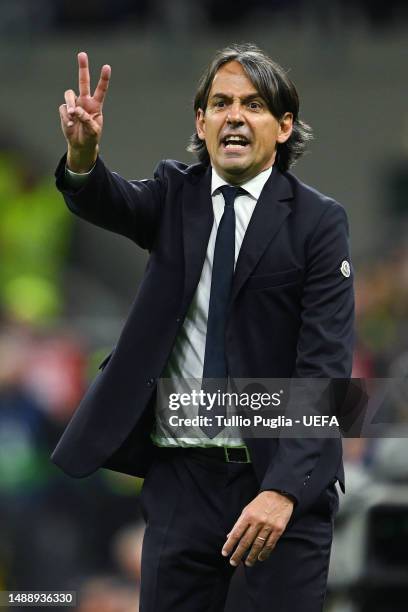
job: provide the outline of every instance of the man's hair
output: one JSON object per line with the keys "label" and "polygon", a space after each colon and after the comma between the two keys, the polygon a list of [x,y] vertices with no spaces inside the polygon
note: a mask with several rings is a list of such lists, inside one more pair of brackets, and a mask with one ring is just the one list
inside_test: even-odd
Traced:
{"label": "man's hair", "polygon": [[[236,61],[240,63],[254,86],[265,101],[270,111],[277,120],[281,119],[287,111],[293,114],[293,130],[289,139],[284,143],[278,143],[275,164],[283,171],[288,170],[305,151],[308,141],[313,138],[311,127],[299,119],[299,100],[297,90],[282,67],[270,58],[254,44],[234,44],[219,51],[200,79],[194,101],[194,110],[196,115],[199,108],[205,111],[208,103],[208,99],[213,80],[220,67],[229,62]],[[191,137],[187,150],[196,154],[200,162],[208,165],[210,160],[205,141],[201,140],[196,131]]]}

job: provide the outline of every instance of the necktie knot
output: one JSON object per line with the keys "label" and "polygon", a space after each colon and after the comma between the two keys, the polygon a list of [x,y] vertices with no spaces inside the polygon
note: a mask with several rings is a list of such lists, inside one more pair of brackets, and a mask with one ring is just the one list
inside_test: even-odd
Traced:
{"label": "necktie knot", "polygon": [[239,192],[242,192],[241,188],[227,185],[225,185],[219,188],[224,198],[225,204],[225,206],[231,206],[233,207],[235,199]]}

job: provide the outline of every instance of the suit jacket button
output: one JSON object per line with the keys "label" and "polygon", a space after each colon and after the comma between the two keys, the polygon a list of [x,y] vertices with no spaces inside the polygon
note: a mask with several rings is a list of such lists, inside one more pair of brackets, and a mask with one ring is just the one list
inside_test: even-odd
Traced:
{"label": "suit jacket button", "polygon": [[152,387],[155,381],[155,379],[154,378],[150,378],[149,380],[148,378],[147,385],[147,386]]}
{"label": "suit jacket button", "polygon": [[176,322],[179,323],[181,322],[181,318],[179,316],[177,319],[176,317]]}

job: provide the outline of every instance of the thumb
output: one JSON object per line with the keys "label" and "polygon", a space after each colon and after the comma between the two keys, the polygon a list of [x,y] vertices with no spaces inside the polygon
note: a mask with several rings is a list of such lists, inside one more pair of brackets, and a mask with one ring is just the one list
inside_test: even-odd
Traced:
{"label": "thumb", "polygon": [[86,127],[87,127],[89,131],[94,133],[98,133],[99,129],[97,124],[94,119],[99,115],[92,116],[81,107],[76,105],[74,113],[75,117]]}

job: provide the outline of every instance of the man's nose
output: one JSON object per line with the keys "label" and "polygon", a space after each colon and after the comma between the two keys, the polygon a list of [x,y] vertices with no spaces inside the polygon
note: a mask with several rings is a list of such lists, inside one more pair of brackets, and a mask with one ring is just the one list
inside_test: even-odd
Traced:
{"label": "man's nose", "polygon": [[241,112],[241,108],[240,104],[237,102],[230,106],[227,117],[227,120],[228,124],[239,125],[243,123],[243,117]]}

